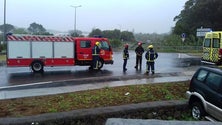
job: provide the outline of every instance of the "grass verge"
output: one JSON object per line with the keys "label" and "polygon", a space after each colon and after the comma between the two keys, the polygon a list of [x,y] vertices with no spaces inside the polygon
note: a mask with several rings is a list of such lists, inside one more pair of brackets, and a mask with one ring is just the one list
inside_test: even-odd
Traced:
{"label": "grass verge", "polygon": [[153,101],[168,100],[181,100],[186,99],[185,93],[188,89],[188,80],[187,82],[171,83],[148,84],[144,85],[136,85],[117,87],[106,87],[102,89],[82,91],[63,94],[53,95],[34,97],[23,98],[4,100],[0,100],[0,117],[19,117],[46,113],[55,112],[60,112],[81,109],[100,107],[114,106],[127,104]]}

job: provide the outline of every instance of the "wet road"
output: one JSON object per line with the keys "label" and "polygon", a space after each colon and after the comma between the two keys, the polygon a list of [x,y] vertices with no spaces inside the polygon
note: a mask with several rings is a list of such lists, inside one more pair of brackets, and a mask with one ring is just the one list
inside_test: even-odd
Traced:
{"label": "wet road", "polygon": [[[29,68],[20,67],[18,68],[8,68],[4,66],[0,66],[0,87],[7,86],[19,85],[24,84],[40,83],[51,82],[67,80],[72,79],[78,79],[92,77],[113,76],[133,75],[144,74],[146,66],[145,63],[145,59],[143,56],[143,66],[141,71],[137,71],[134,69],[135,63],[135,55],[134,51],[130,51],[130,59],[128,60],[127,69],[128,69],[126,73],[123,73],[122,68],[123,61],[122,58],[122,52],[114,52],[114,64],[112,65],[104,65],[104,66],[101,71],[97,72],[89,71],[87,66],[83,66],[61,67],[45,67],[45,73],[43,74],[33,74]],[[180,63],[181,54],[173,53],[159,53],[159,57],[156,61],[155,68],[156,66],[156,73],[166,73],[181,72],[185,70],[190,70],[190,69],[198,67],[199,66],[195,66],[191,68],[187,64],[180,66],[178,66],[178,63]]]}

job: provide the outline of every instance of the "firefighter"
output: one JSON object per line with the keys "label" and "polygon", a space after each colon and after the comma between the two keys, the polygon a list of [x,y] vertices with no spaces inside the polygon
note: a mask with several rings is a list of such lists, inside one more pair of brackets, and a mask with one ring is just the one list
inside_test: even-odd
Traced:
{"label": "firefighter", "polygon": [[159,58],[158,57],[158,53],[155,52],[153,48],[153,45],[149,45],[148,48],[147,53],[146,51],[145,57],[147,61],[146,68],[146,74],[149,74],[150,70],[151,67],[151,71],[153,75],[155,72],[155,65],[154,67],[155,63],[155,59]]}
{"label": "firefighter", "polygon": [[125,44],[124,46],[123,55],[123,61],[124,59],[123,68],[123,72],[126,72],[127,68],[126,69],[127,61],[129,58],[128,45],[129,44]]}
{"label": "firefighter", "polygon": [[100,57],[99,58],[100,50],[100,46],[99,48],[100,43],[97,41],[95,44],[95,45],[92,49],[93,65],[93,69],[96,70],[100,69],[99,68],[98,66]]}
{"label": "firefighter", "polygon": [[138,70],[138,65],[140,70],[141,70],[142,60],[142,56],[144,52],[144,48],[142,46],[142,42],[138,42],[138,45],[135,50],[136,56],[136,64],[135,69]]}

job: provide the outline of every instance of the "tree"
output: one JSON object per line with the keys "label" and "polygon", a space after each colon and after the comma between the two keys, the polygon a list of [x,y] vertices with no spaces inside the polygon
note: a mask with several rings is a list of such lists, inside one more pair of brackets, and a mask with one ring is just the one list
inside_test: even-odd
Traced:
{"label": "tree", "polygon": [[114,30],[106,30],[102,32],[103,36],[110,39],[119,39],[120,40],[121,35],[121,31],[116,29]]}
{"label": "tree", "polygon": [[122,44],[122,42],[118,39],[119,40],[115,39],[111,39],[110,42],[110,43],[113,48],[117,48],[121,46]]}
{"label": "tree", "polygon": [[135,42],[135,38],[133,33],[128,31],[125,31],[121,32],[121,31],[117,29],[111,30],[106,30],[102,31],[99,29],[93,29],[91,33],[90,32],[89,37],[97,36],[101,36],[109,39],[112,46],[112,47],[116,48],[120,47],[123,43],[123,41],[131,42]]}
{"label": "tree", "polygon": [[[9,24],[5,24],[6,28],[6,33],[10,32],[14,32],[13,31],[15,28],[13,25]],[[2,25],[0,25],[0,31],[3,32],[4,32],[4,24]]]}
{"label": "tree", "polygon": [[121,31],[121,40],[126,41],[135,41],[135,38],[132,32],[127,31],[123,31],[122,33]]}
{"label": "tree", "polygon": [[35,23],[30,24],[29,29],[28,27],[28,31],[32,34],[37,35],[41,35],[46,34],[46,29],[40,24],[38,24],[34,22]]}
{"label": "tree", "polygon": [[102,31],[99,29],[93,29],[91,33],[90,32],[89,37],[92,37],[96,35],[101,36],[103,36]]}
{"label": "tree", "polygon": [[77,29],[75,33],[74,30],[70,30],[72,31],[69,31],[69,35],[75,37],[83,37],[82,32],[83,31],[78,30]]}
{"label": "tree", "polygon": [[136,41],[140,41],[144,43],[148,43],[152,42],[153,43],[158,43],[156,44],[163,42],[165,38],[165,36],[168,36],[168,34],[160,34],[154,33],[150,34],[146,33],[147,34],[139,33],[138,34],[134,34]]}
{"label": "tree", "polygon": [[220,0],[188,0],[185,4],[184,8],[179,15],[174,18],[174,21],[176,21],[176,24],[174,28],[173,29],[173,33],[179,35],[186,32],[187,36],[193,35],[194,37],[196,33],[196,29],[202,27],[211,28],[214,30],[221,30],[222,28],[222,17],[221,19],[222,13],[222,1]]}

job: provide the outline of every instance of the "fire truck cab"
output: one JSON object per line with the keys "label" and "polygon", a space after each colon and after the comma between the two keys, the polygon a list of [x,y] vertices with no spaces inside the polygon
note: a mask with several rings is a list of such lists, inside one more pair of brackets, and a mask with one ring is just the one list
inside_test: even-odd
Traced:
{"label": "fire truck cab", "polygon": [[90,38],[78,37],[80,38],[75,38],[75,42],[76,44],[75,49],[76,47],[75,60],[75,64],[78,65],[91,65],[92,63],[92,49],[97,41],[100,42],[100,49],[101,49],[100,53],[99,68],[102,68],[103,66],[103,64],[113,64],[113,54],[112,49],[109,42],[108,43],[108,39],[104,38]]}
{"label": "fire truck cab", "polygon": [[100,54],[99,69],[103,68],[103,64],[113,64],[113,52],[110,44],[107,38],[82,37],[71,37],[63,36],[65,37],[53,36],[47,36],[27,35],[7,35],[7,67],[30,67],[33,72],[43,72],[45,66],[72,66],[76,65],[85,66],[92,66],[92,46],[93,48],[96,41],[100,42],[100,47],[101,49]]}

